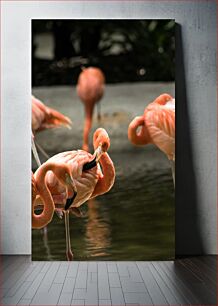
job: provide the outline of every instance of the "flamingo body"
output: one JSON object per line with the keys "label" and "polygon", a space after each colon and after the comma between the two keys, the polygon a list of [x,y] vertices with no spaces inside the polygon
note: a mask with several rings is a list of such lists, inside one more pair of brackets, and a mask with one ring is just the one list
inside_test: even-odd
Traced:
{"label": "flamingo body", "polygon": [[86,68],[80,73],[77,86],[77,91],[78,95],[85,105],[87,104],[94,105],[95,103],[99,102],[102,97],[104,93],[104,89],[105,79],[103,72],[98,68],[92,67],[88,67],[90,68]]}

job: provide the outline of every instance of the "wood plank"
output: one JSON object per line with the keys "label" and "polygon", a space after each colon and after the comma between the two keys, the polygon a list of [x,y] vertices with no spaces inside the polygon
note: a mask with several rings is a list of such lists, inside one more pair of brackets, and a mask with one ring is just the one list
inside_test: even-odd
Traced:
{"label": "wood plank", "polygon": [[42,281],[45,276],[45,274],[43,273],[39,273],[35,279],[31,284],[30,286],[23,297],[25,299],[32,299],[36,293]]}
{"label": "wood plank", "polygon": [[175,289],[171,288],[171,284],[169,284],[169,281],[164,278],[162,274],[161,276],[158,271],[157,271],[152,263],[148,263],[150,264],[145,265],[145,267],[148,267],[161,290],[164,295],[165,299],[167,300],[168,304],[173,305],[177,305],[181,304],[178,297],[176,297]]}
{"label": "wood plank", "polygon": [[145,286],[144,282],[136,282],[132,281],[129,277],[129,279],[122,277],[120,279],[121,281],[122,289],[124,293],[126,292],[133,293],[142,292],[147,294],[148,292]]}
{"label": "wood plank", "polygon": [[72,295],[72,293],[61,293],[59,300],[57,305],[71,305]]}
{"label": "wood plank", "polygon": [[[12,261],[11,257],[13,256],[1,256],[0,261],[0,270],[2,274],[4,270],[5,270],[11,265]],[[15,261],[14,259],[13,261]]]}
{"label": "wood plank", "polygon": [[103,299],[110,300],[111,298],[109,285],[109,281],[107,267],[106,263],[102,262],[99,262],[98,265],[98,272],[97,270],[98,276],[98,289],[99,299]]}
{"label": "wood plank", "polygon": [[80,269],[79,268],[76,279],[75,288],[79,288],[82,289],[82,288],[86,289],[87,287],[87,273],[88,275],[87,269],[82,270]]}
{"label": "wood plank", "polygon": [[76,289],[75,287],[73,295],[73,300],[78,300],[80,299],[85,300],[86,296],[86,289]]}
{"label": "wood plank", "polygon": [[4,274],[4,280],[5,280],[2,285],[2,288],[12,288],[16,283],[28,269],[30,267],[31,263],[23,262],[22,264],[18,264],[15,270],[6,276]]}
{"label": "wood plank", "polygon": [[62,293],[73,293],[75,285],[75,283],[76,279],[71,277],[66,277],[66,278],[63,285]]}
{"label": "wood plank", "polygon": [[97,273],[97,262],[89,262],[88,265],[88,272],[91,273],[89,272]]}
{"label": "wood plank", "polygon": [[185,293],[183,292],[183,288],[179,287],[178,286],[174,281],[172,278],[160,264],[160,262],[154,262],[153,264],[156,269],[158,272],[162,277],[162,279],[163,279],[168,282],[168,284],[173,291],[176,296],[176,298],[181,302],[179,303],[187,305],[191,304],[190,297],[187,297]]}
{"label": "wood plank", "polygon": [[144,293],[140,292],[136,293],[131,293],[127,292],[129,293],[124,293],[125,302],[127,303],[143,305],[153,305],[152,301],[148,293]]}
{"label": "wood plank", "polygon": [[127,268],[129,272],[130,277],[133,282],[143,282],[140,272],[139,272],[137,264],[134,262],[135,263],[131,263],[131,265],[128,265]]}
{"label": "wood plank", "polygon": [[[202,296],[199,290],[202,287],[200,282],[192,280],[185,278],[183,274],[183,278],[181,272],[181,266],[179,266],[178,269],[176,264],[173,264],[169,265],[169,263],[165,262],[161,263],[161,264],[163,268],[172,278],[177,286],[178,287],[182,290],[190,302],[190,303],[194,305],[198,304],[205,303],[207,304],[211,299],[211,297],[208,301],[208,297],[205,291],[203,295]],[[196,292],[196,288],[198,289]]]}
{"label": "wood plank", "polygon": [[111,296],[112,305],[125,305],[124,296],[121,288],[110,288]]}
{"label": "wood plank", "polygon": [[12,262],[11,263],[8,267],[7,267],[5,271],[3,271],[1,282],[1,286],[3,289],[4,285],[3,287],[4,284],[8,279],[11,275],[13,273],[16,271],[17,271],[18,267],[21,267],[25,265],[26,263],[25,259],[20,256],[18,256],[20,257],[14,260],[16,261]]}
{"label": "wood plank", "polygon": [[107,265],[107,269],[109,273],[117,273],[118,272],[116,263],[114,262],[108,262]]}
{"label": "wood plank", "polygon": [[211,295],[211,293],[205,285],[205,284],[183,265],[181,261],[175,263],[174,271],[178,276],[184,283],[192,292],[195,297],[199,300],[200,304],[208,305],[209,304],[214,304],[214,296],[216,291],[214,291]]}
{"label": "wood plank", "polygon": [[119,275],[118,273],[108,273],[109,281],[110,288],[111,287],[121,287],[121,285]]}
{"label": "wood plank", "polygon": [[217,278],[217,271],[216,266],[213,265],[213,268],[211,268],[209,263],[207,263],[207,264],[198,257],[194,257],[196,258],[192,258],[192,261],[199,273],[203,274],[203,279],[208,280],[208,285],[213,286],[213,284],[216,288]]}
{"label": "wood plank", "polygon": [[106,306],[110,306],[111,304],[111,300],[99,300],[99,304],[100,306],[104,306],[105,305]]}
{"label": "wood plank", "polygon": [[218,260],[217,255],[208,255],[204,256],[197,256],[200,257],[201,260],[205,262],[205,263],[213,268],[217,268],[217,266]]}
{"label": "wood plank", "polygon": [[85,301],[81,299],[82,300],[78,300],[74,299],[71,301],[71,305],[82,306],[84,306],[85,305]]}
{"label": "wood plank", "polygon": [[37,270],[39,272],[40,270],[38,266],[33,264],[30,264],[26,271],[23,273],[21,277],[17,279],[17,280],[8,291],[5,296],[9,296],[7,297],[13,296],[25,280],[26,281],[31,281],[28,279],[30,275],[35,271],[33,270]]}
{"label": "wood plank", "polygon": [[60,265],[59,269],[58,270],[54,279],[53,283],[56,283],[63,284],[65,280],[68,270],[69,266],[67,265]]}
{"label": "wood plank", "polygon": [[21,305],[25,306],[30,305],[31,301],[31,299],[21,299],[17,305]]}
{"label": "wood plank", "polygon": [[130,275],[126,264],[124,263],[126,262],[118,262],[117,264],[118,272],[121,278],[122,277],[130,277]]}
{"label": "wood plank", "polygon": [[62,284],[52,284],[52,285],[49,291],[48,292],[42,291],[44,292],[37,292],[32,301],[30,305],[57,305],[57,304],[59,300],[62,288]]}
{"label": "wood plank", "polygon": [[52,262],[48,270],[39,287],[37,291],[37,293],[41,293],[45,292],[47,293],[51,287],[56,274],[59,268],[60,264],[60,262]]}
{"label": "wood plank", "polygon": [[79,264],[78,262],[70,262],[69,268],[67,273],[67,277],[74,277],[74,279],[77,275]]}
{"label": "wood plank", "polygon": [[147,289],[152,301],[154,305],[169,305],[169,304],[166,299],[163,292],[162,292],[161,288],[158,284],[148,267],[142,267],[138,262],[138,267],[142,276],[144,283]]}
{"label": "wood plank", "polygon": [[98,305],[98,290],[97,283],[90,283],[90,281],[87,285],[87,289],[85,301],[85,305]]}
{"label": "wood plank", "polygon": [[12,297],[6,297],[2,299],[2,305],[15,305],[19,302],[26,291],[31,284],[31,282],[24,282],[17,291],[15,295]]}

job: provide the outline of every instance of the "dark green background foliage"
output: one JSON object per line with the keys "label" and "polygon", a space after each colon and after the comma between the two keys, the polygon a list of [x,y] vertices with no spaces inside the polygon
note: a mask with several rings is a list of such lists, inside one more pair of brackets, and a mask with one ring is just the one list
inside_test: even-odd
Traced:
{"label": "dark green background foliage", "polygon": [[[81,66],[88,66],[93,65],[101,68],[105,72],[107,83],[145,81],[174,81],[175,49],[175,38],[174,36],[175,24],[174,20],[32,20],[32,76],[33,86],[48,85],[75,84],[81,70]],[[52,33],[54,40],[54,58],[49,60],[35,57],[35,53],[37,46],[35,40],[35,36],[47,32]]]}

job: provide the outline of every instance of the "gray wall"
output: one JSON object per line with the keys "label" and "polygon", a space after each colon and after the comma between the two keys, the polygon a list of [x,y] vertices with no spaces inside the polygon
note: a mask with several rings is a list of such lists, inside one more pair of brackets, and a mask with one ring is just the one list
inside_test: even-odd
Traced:
{"label": "gray wall", "polygon": [[70,1],[38,2],[3,1],[2,6],[2,77],[2,137],[1,198],[1,251],[5,254],[31,254],[30,197],[30,178],[31,160],[30,156],[31,140],[30,124],[31,112],[30,100],[31,86],[31,18],[145,18],[175,18],[179,25],[176,30],[177,36],[177,74],[176,78],[177,122],[177,159],[176,250],[176,254],[217,253],[217,232],[216,228],[217,208],[216,190],[217,186],[216,171],[217,167],[216,160],[217,154],[216,119],[216,1],[122,1],[118,2],[102,1],[83,1],[74,3]]}

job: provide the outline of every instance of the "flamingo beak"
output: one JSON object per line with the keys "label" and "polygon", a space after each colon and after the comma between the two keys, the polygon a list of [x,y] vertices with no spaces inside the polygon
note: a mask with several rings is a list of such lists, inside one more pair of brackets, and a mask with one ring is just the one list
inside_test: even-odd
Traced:
{"label": "flamingo beak", "polygon": [[67,172],[66,174],[66,184],[68,185],[72,188],[73,192],[73,197],[67,199],[64,209],[65,211],[68,210],[73,203],[73,202],[77,195],[77,189],[73,179]]}
{"label": "flamingo beak", "polygon": [[102,149],[102,148],[101,144],[95,151],[94,153],[94,157],[92,161],[91,159],[91,161],[84,164],[83,167],[83,171],[86,171],[91,169],[95,167],[99,161],[102,154],[104,153]]}
{"label": "flamingo beak", "polygon": [[73,202],[76,197],[77,193],[78,192],[74,192],[74,194],[72,198],[68,198],[65,205],[64,209],[65,211],[69,209]]}
{"label": "flamingo beak", "polygon": [[89,162],[88,162],[83,165],[83,171],[85,171],[89,170],[93,168],[97,165],[96,159],[96,155],[94,158],[94,159]]}
{"label": "flamingo beak", "polygon": [[102,145],[99,145],[95,151],[94,155],[96,156],[96,163],[98,163],[101,157],[101,156],[104,152],[102,148]]}

